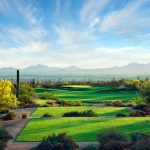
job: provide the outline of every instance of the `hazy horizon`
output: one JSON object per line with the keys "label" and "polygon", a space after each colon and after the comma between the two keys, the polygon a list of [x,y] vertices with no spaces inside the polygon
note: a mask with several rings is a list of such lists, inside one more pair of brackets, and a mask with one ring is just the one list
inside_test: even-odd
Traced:
{"label": "hazy horizon", "polygon": [[123,0],[119,1],[107,0],[31,0],[1,0],[0,3],[0,67],[7,67],[24,68],[31,65],[42,64],[52,67],[57,67],[62,68],[70,66],[75,66],[81,68],[107,68],[115,66],[121,66],[126,65],[132,62],[143,63],[145,64],[150,62],[150,27],[150,0]]}

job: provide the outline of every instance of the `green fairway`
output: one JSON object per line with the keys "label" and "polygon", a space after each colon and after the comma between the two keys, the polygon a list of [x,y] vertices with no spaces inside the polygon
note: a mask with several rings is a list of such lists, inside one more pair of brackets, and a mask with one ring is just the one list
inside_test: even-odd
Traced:
{"label": "green fairway", "polygon": [[31,119],[29,122],[16,139],[16,141],[41,141],[43,137],[47,136],[54,133],[58,133],[65,132],[72,136],[76,141],[96,141],[96,137],[97,133],[105,129],[112,128],[117,128],[117,130],[123,133],[128,137],[131,132],[140,132],[150,134],[150,117],[141,117],[129,118],[131,117],[125,118],[106,118],[94,117],[88,118],[82,117],[77,118],[73,117],[75,118],[45,118]]}
{"label": "green fairway", "polygon": [[81,85],[83,86],[71,86],[55,87],[47,89],[41,88],[37,88],[36,90],[36,94],[37,96],[43,94],[41,93],[50,92],[55,93],[60,98],[58,99],[69,100],[73,100],[80,101],[88,103],[100,102],[109,101],[120,100],[126,102],[134,98],[139,96],[137,92],[131,89],[126,88],[112,87],[105,87],[107,86],[101,87],[85,86]]}
{"label": "green fairway", "polygon": [[62,116],[64,113],[73,111],[77,111],[79,112],[87,110],[92,110],[100,116],[114,116],[118,113],[123,113],[128,115],[130,112],[131,111],[127,108],[119,107],[93,107],[88,106],[84,107],[40,107],[35,110],[32,114],[32,116],[43,116],[43,114],[48,113],[54,116]]}
{"label": "green fairway", "polygon": [[47,102],[51,102],[51,100],[45,100],[41,99],[37,99],[35,100],[36,104],[45,105]]}

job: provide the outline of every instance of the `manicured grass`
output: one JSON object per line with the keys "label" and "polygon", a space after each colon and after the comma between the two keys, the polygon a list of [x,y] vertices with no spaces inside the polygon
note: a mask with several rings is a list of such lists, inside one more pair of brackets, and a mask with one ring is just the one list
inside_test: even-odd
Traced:
{"label": "manicured grass", "polygon": [[85,107],[43,107],[43,108],[41,107],[37,108],[36,111],[33,112],[32,116],[43,116],[43,114],[48,113],[54,116],[61,116],[65,113],[68,112],[77,111],[79,112],[87,110],[92,110],[100,116],[114,116],[118,113],[123,113],[128,115],[130,112],[131,111],[127,108],[119,107],[93,107],[87,106]]}
{"label": "manicured grass", "polygon": [[36,99],[35,101],[37,104],[44,105],[48,102],[52,101],[50,100],[46,100],[40,99]]}
{"label": "manicured grass", "polygon": [[83,85],[81,86],[77,85],[79,86],[73,85],[75,86],[52,87],[54,88],[45,89],[43,88],[37,88],[36,90],[36,94],[39,95],[40,95],[45,92],[52,92],[56,94],[60,98],[58,99],[69,100],[73,100],[80,101],[88,103],[94,103],[99,102],[110,101],[119,100],[127,102],[128,101],[134,98],[139,96],[139,94],[135,91],[131,89],[127,88],[111,87],[103,86],[105,87],[101,87],[83,86]]}
{"label": "manicured grass", "polygon": [[96,141],[96,137],[97,133],[105,129],[112,128],[117,128],[117,130],[123,133],[128,137],[130,133],[135,132],[141,132],[145,133],[150,134],[150,117],[141,117],[129,118],[131,117],[125,118],[101,118],[99,117],[83,118],[78,117],[80,118],[45,118],[31,119],[29,122],[20,134],[16,139],[16,141],[41,141],[43,137],[50,135],[54,133],[58,133],[65,132],[72,136],[76,141]]}

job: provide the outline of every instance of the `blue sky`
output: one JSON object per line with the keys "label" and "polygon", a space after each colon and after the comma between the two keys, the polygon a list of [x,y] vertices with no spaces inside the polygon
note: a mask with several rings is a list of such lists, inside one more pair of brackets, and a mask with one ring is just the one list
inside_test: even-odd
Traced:
{"label": "blue sky", "polygon": [[53,67],[65,67],[73,65],[82,68],[99,68],[124,65],[131,62],[146,63],[150,63],[150,0],[0,0],[0,67],[6,67],[10,66],[19,68],[23,68],[30,65],[43,64]]}

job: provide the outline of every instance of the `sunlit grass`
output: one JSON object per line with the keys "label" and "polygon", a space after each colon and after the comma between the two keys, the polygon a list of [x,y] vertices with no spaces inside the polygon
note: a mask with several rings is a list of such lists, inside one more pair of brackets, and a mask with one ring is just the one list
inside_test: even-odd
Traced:
{"label": "sunlit grass", "polygon": [[20,134],[17,138],[16,141],[41,141],[43,137],[50,135],[54,133],[58,133],[65,132],[72,136],[76,141],[96,141],[97,137],[97,133],[105,129],[112,128],[117,128],[117,130],[123,133],[128,137],[129,137],[130,133],[135,132],[140,132],[150,134],[150,117],[141,117],[129,118],[131,117],[125,118],[104,118],[94,117],[88,118],[84,117],[78,118],[72,117],[74,118],[45,118],[31,119],[27,125]]}
{"label": "sunlit grass", "polygon": [[41,107],[37,108],[36,111],[33,112],[32,116],[43,116],[43,114],[48,113],[54,116],[62,116],[64,113],[73,111],[77,111],[79,112],[87,110],[92,110],[100,116],[114,116],[118,113],[123,113],[128,115],[130,112],[131,111],[127,108],[119,107],[121,108],[117,107],[93,107],[87,106],[85,107],[43,107],[43,108]]}

